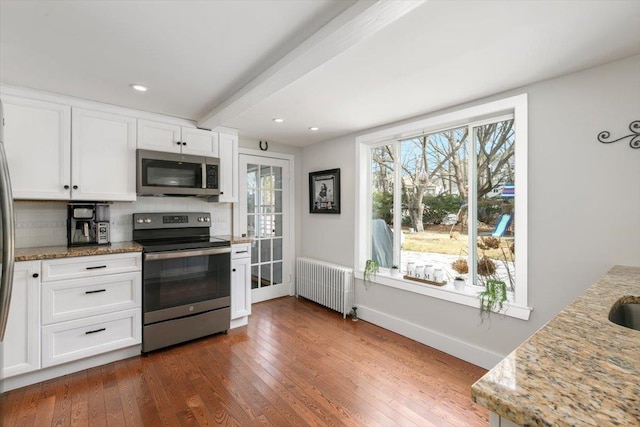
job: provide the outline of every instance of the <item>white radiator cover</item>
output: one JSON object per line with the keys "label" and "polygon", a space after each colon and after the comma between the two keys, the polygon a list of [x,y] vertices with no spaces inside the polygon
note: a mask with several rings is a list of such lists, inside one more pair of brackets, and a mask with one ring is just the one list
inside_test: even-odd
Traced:
{"label": "white radiator cover", "polygon": [[296,261],[296,295],[300,296],[330,308],[343,314],[343,319],[349,313],[355,302],[354,295],[354,277],[352,268],[309,258],[299,257]]}

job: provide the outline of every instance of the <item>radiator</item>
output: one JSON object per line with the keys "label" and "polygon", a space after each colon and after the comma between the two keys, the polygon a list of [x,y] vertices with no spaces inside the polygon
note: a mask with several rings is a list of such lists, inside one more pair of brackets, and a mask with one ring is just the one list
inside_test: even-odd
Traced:
{"label": "radiator", "polygon": [[310,300],[330,308],[343,314],[344,319],[349,312],[354,304],[354,288],[353,269],[351,268],[325,262],[308,258],[297,258],[296,265],[296,294]]}

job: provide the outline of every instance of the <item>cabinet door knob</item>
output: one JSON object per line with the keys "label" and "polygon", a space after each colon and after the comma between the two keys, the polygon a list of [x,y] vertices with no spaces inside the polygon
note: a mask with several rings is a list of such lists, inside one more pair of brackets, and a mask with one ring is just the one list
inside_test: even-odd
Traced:
{"label": "cabinet door knob", "polygon": [[185,146],[188,144],[186,142],[182,142],[182,145]]}
{"label": "cabinet door knob", "polygon": [[39,276],[39,274],[37,273],[35,273],[31,276],[34,278],[38,278]]}
{"label": "cabinet door knob", "polygon": [[63,189],[64,188],[66,190],[68,190],[70,188],[69,185],[64,185]]}
{"label": "cabinet door knob", "polygon": [[183,143],[181,141],[176,141],[178,142],[175,144],[180,145]]}
{"label": "cabinet door knob", "polygon": [[234,269],[232,269],[233,272],[237,272],[236,271],[235,267]]}
{"label": "cabinet door knob", "polygon": [[78,188],[78,186],[77,185],[73,185],[72,189],[73,188],[75,190],[79,189]]}

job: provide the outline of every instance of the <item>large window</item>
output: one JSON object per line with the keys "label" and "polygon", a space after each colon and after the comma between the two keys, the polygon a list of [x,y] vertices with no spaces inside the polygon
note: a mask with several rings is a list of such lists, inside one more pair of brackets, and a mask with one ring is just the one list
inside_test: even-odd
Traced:
{"label": "large window", "polygon": [[[526,94],[516,97],[421,121],[358,138],[360,191],[357,218],[369,218],[369,221],[358,221],[358,261],[361,269],[367,259],[377,260],[381,268],[381,283],[471,305],[477,304],[476,294],[482,291],[489,280],[504,282],[508,290],[512,316],[528,319],[526,275]],[[384,272],[393,266],[399,266],[404,276],[415,266],[419,273],[411,274],[426,279],[427,271],[431,271],[429,279],[437,282],[448,281],[445,286],[432,285],[427,282],[401,278],[389,279]],[[455,277],[465,278],[467,287],[455,289],[452,282]]]}

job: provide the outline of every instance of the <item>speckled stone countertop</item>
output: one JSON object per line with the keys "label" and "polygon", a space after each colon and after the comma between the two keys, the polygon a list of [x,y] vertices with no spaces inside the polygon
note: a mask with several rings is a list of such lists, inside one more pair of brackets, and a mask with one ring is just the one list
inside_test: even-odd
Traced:
{"label": "speckled stone countertop", "polygon": [[15,249],[15,261],[29,261],[61,258],[85,256],[110,254],[132,252],[138,252],[142,251],[142,246],[134,242],[117,242],[109,245],[97,246],[98,245],[90,246],[69,248],[65,246],[53,246],[45,247],[25,248]]}
{"label": "speckled stone countertop", "polygon": [[491,411],[520,425],[547,426],[640,426],[640,332],[614,324],[608,320],[610,309],[621,297],[626,296],[626,302],[640,302],[640,268],[616,266],[578,298],[480,379],[472,387],[473,400]]}

